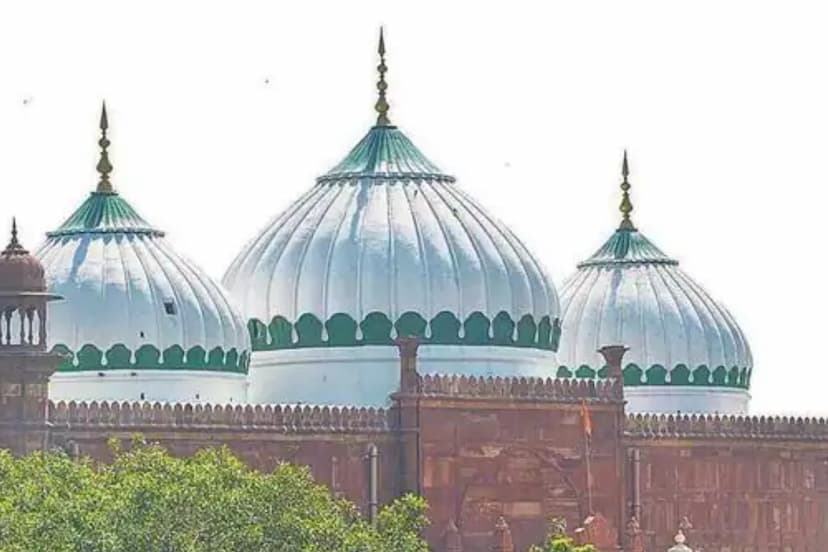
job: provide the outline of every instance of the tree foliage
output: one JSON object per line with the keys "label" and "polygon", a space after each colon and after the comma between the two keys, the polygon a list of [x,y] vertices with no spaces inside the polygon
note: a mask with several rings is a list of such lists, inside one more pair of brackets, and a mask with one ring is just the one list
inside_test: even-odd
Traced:
{"label": "tree foliage", "polygon": [[576,545],[572,539],[566,535],[566,524],[565,520],[558,518],[550,520],[549,529],[546,537],[541,545],[535,545],[530,548],[528,552],[597,552],[593,545]]}
{"label": "tree foliage", "polygon": [[173,458],[160,446],[135,443],[127,450],[115,450],[114,463],[100,464],[87,460],[74,460],[58,452],[37,453],[18,459],[0,450],[0,552],[47,550],[57,552],[223,552],[227,551],[336,552],[428,552],[419,532],[426,524],[424,500],[407,495],[381,510],[375,528],[365,521],[350,502],[333,497],[325,487],[314,482],[306,468],[283,464],[269,474],[251,470],[225,448],[203,450],[188,458]]}

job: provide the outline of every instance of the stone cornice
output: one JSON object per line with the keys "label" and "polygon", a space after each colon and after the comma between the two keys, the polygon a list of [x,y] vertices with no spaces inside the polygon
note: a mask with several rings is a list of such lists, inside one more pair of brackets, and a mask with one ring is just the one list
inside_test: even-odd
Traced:
{"label": "stone cornice", "polygon": [[625,426],[625,436],[629,438],[661,440],[678,439],[732,439],[818,441],[828,441],[828,420],[821,418],[810,418],[778,416],[746,416],[638,414],[627,416]]}

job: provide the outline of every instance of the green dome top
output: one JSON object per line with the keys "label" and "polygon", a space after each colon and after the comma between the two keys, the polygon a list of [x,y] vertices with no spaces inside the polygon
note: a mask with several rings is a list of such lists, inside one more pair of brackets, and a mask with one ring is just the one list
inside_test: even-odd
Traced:
{"label": "green dome top", "polygon": [[46,234],[50,237],[75,235],[87,233],[125,233],[148,234],[156,236],[164,236],[163,232],[154,228],[142,218],[132,206],[116,192],[94,191],[70,216],[59,228]]}
{"label": "green dome top", "polygon": [[367,134],[348,154],[343,160],[327,173],[316,180],[320,182],[345,179],[378,178],[395,180],[402,179],[425,179],[454,182],[454,178],[445,174],[433,163],[395,126],[374,126]]}
{"label": "green dome top", "polygon": [[594,254],[585,261],[579,264],[578,268],[593,266],[611,266],[621,264],[657,264],[678,265],[678,261],[667,256],[647,238],[637,230],[620,228]]}

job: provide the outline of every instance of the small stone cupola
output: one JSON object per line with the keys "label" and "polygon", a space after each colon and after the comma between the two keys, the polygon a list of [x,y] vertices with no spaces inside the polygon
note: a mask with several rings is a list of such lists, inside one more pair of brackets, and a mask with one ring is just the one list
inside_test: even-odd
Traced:
{"label": "small stone cupola", "polygon": [[0,347],[11,347],[44,351],[46,347],[46,302],[60,298],[46,291],[45,272],[42,264],[21,245],[18,239],[16,220],[12,221],[11,240],[0,255],[0,327]]}
{"label": "small stone cupola", "polygon": [[0,254],[0,449],[9,449],[15,454],[23,454],[46,447],[48,440],[48,426],[46,422],[49,379],[56,369],[61,356],[47,351],[47,302],[61,297],[47,292],[43,265],[18,242],[16,221],[12,222],[11,241]]}

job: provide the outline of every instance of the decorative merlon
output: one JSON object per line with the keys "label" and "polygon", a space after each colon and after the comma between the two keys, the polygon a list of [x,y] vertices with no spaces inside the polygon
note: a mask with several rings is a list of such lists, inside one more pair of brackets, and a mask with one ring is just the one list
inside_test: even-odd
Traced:
{"label": "decorative merlon", "polygon": [[634,516],[629,519],[627,526],[627,544],[630,552],[645,552],[643,541],[643,532],[637,518]]}
{"label": "decorative merlon", "polygon": [[828,420],[821,418],[765,416],[686,415],[671,415],[640,414],[627,416],[625,427],[626,437],[654,439],[695,438],[716,438],[731,439],[736,438],[764,440],[828,441]]}
{"label": "decorative merlon", "polygon": [[491,549],[492,552],[515,552],[515,550],[510,529],[504,517],[500,517],[496,522],[493,534],[493,543]]}
{"label": "decorative merlon", "polygon": [[623,391],[621,382],[616,380],[596,381],[565,379],[513,377],[512,378],[445,375],[424,375],[421,382],[421,392],[423,396],[430,397],[526,400],[535,400],[566,403],[579,403],[584,400],[593,402],[620,403],[623,399]]}
{"label": "decorative merlon", "polygon": [[109,426],[113,429],[125,429],[145,427],[174,428],[212,428],[221,427],[256,430],[260,429],[290,433],[357,433],[390,431],[387,411],[383,409],[350,407],[257,405],[204,405],[139,402],[49,402],[48,419],[54,426]]}

